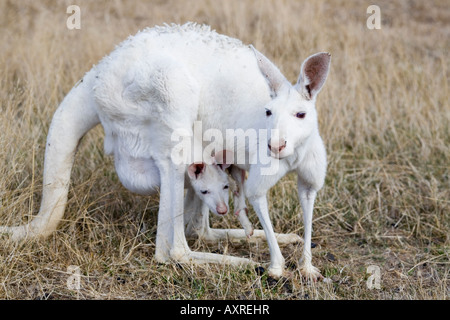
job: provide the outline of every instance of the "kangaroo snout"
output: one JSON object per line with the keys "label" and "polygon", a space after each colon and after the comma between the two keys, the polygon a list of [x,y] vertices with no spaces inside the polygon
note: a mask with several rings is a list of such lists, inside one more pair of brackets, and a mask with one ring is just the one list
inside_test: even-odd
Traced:
{"label": "kangaroo snout", "polygon": [[273,141],[270,139],[268,143],[268,146],[271,151],[276,154],[280,153],[286,146],[287,142],[285,139],[282,139],[277,141]]}
{"label": "kangaroo snout", "polygon": [[216,209],[217,213],[221,215],[225,215],[228,211],[228,209],[226,205],[224,204],[226,203],[222,203],[222,204],[217,205]]}

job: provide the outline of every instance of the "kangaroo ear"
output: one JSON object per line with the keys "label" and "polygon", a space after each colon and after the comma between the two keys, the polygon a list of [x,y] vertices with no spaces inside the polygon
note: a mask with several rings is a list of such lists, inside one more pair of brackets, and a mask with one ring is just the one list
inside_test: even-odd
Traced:
{"label": "kangaroo ear", "polygon": [[223,150],[218,152],[214,155],[213,159],[214,164],[218,165],[222,170],[224,170],[231,166],[234,162],[234,153],[228,150]]}
{"label": "kangaroo ear", "polygon": [[253,51],[257,60],[257,64],[262,74],[266,80],[269,86],[271,93],[272,98],[276,97],[278,93],[284,85],[288,82],[284,76],[280,71],[271,61],[258,51],[251,45],[250,47]]}
{"label": "kangaroo ear", "polygon": [[300,74],[297,83],[295,87],[299,92],[304,94],[308,99],[313,100],[317,95],[323,86],[328,75],[331,60],[331,56],[329,53],[322,52],[313,55],[307,58],[302,64]]}
{"label": "kangaroo ear", "polygon": [[200,178],[203,174],[206,168],[206,164],[203,162],[199,163],[194,163],[188,166],[188,176],[192,179],[196,179]]}

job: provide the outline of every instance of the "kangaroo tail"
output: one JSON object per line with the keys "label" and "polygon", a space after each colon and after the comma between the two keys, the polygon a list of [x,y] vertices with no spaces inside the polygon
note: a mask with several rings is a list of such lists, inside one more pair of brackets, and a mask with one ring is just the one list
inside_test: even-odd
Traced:
{"label": "kangaroo tail", "polygon": [[24,225],[12,227],[0,226],[0,234],[7,234],[11,240],[18,241],[24,239],[39,238],[48,236],[55,230],[64,213],[65,207],[67,202],[71,171],[79,142],[87,132],[100,122],[96,109],[92,89],[93,83],[88,79],[92,77],[92,72],[86,75],[86,79],[73,88],[64,99],[54,114],[48,133],[45,152],[43,186],[43,195],[39,213],[32,221]]}

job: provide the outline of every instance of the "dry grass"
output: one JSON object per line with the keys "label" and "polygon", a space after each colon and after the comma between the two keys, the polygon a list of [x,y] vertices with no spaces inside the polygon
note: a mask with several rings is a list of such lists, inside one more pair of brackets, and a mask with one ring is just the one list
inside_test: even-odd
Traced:
{"label": "dry grass", "polygon": [[[313,240],[318,245],[313,250],[315,264],[331,282],[311,284],[303,283],[296,266],[302,247],[289,246],[282,248],[292,275],[279,281],[255,274],[254,269],[239,269],[213,265],[200,267],[160,265],[153,260],[158,199],[133,196],[121,186],[114,171],[111,158],[105,157],[102,150],[103,132],[99,126],[85,137],[76,159],[66,215],[57,232],[46,241],[15,246],[1,244],[0,253],[0,299],[70,299],[75,298],[126,299],[447,299],[449,294],[449,142],[449,87],[450,9],[446,0],[420,3],[413,1],[376,1],[382,12],[382,30],[368,30],[366,8],[372,3],[361,1],[151,1],[76,1],[82,10],[82,30],[69,31],[66,27],[66,8],[72,1],[0,1],[0,126],[0,223],[11,225],[25,221],[38,212],[41,195],[44,143],[52,114],[63,97],[85,72],[124,38],[147,26],[169,22],[195,21],[209,24],[216,30],[253,44],[275,62],[290,80],[295,81],[302,60],[316,51],[329,51],[333,54],[332,70],[318,101],[321,131],[329,154],[329,166],[326,184],[316,203]],[[270,193],[270,210],[276,232],[303,232],[293,178],[288,175]],[[264,265],[269,259],[267,245],[222,243],[213,247],[194,241],[192,248],[252,257]],[[81,291],[75,292],[66,287],[68,265],[78,265],[82,273]],[[378,265],[381,270],[381,289],[367,289],[368,265]],[[215,227],[238,226],[234,219],[225,220],[213,219]]]}

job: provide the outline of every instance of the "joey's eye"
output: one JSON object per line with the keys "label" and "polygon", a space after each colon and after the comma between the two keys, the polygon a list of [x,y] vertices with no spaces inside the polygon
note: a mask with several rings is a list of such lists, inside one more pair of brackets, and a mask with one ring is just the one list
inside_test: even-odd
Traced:
{"label": "joey's eye", "polygon": [[305,112],[298,112],[295,116],[298,118],[302,119],[305,118],[306,114]]}
{"label": "joey's eye", "polygon": [[272,112],[268,109],[266,109],[266,116],[268,117],[272,115]]}
{"label": "joey's eye", "polygon": [[203,194],[205,194],[210,193],[206,190],[201,190],[202,195]]}
{"label": "joey's eye", "polygon": [[223,189],[228,189],[229,187],[227,184],[226,187],[225,185]]}

